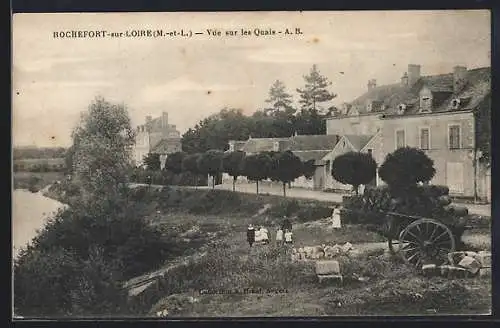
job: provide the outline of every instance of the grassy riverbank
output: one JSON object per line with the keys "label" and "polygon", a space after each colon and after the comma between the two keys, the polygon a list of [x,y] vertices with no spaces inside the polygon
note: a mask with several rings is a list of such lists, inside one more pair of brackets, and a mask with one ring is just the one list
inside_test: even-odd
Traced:
{"label": "grassy riverbank", "polygon": [[60,172],[14,172],[13,177],[13,189],[29,189],[35,192],[39,191],[45,187],[50,185],[56,181],[60,181],[64,179],[64,173]]}

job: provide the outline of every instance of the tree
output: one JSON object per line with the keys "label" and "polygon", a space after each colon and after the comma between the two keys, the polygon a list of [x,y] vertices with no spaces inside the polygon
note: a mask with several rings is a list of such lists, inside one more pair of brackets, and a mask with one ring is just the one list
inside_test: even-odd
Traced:
{"label": "tree", "polygon": [[149,153],[144,157],[143,161],[145,165],[147,170],[156,171],[160,170],[161,166],[160,155],[156,153]]}
{"label": "tree", "polygon": [[245,153],[241,151],[236,151],[234,152],[229,152],[224,154],[222,162],[223,170],[224,172],[233,177],[233,191],[235,191],[235,184],[237,179],[242,173],[242,168],[244,157],[245,157]]}
{"label": "tree", "polygon": [[307,179],[312,179],[314,176],[316,169],[314,160],[310,160],[302,163],[302,175]]}
{"label": "tree", "polygon": [[272,160],[269,154],[261,153],[257,154],[246,156],[243,162],[243,170],[244,174],[249,180],[256,181],[257,195],[259,191],[259,181],[263,180],[269,177],[269,173],[271,168]]}
{"label": "tree", "polygon": [[376,174],[377,165],[371,154],[358,152],[347,152],[347,153],[340,155],[333,160],[332,165],[332,175],[334,179],[342,183],[352,185],[357,195],[359,186],[362,184],[367,184],[375,178]]}
{"label": "tree", "polygon": [[181,151],[182,152],[176,152],[168,155],[165,161],[165,164],[164,169],[172,172],[175,174],[179,174],[183,172],[182,165],[182,163],[187,154]]}
{"label": "tree", "polygon": [[274,115],[279,112],[284,112],[289,111],[292,107],[292,96],[286,92],[286,88],[284,83],[280,80],[276,80],[271,87],[269,91],[269,97],[265,102],[271,104],[272,108],[267,109],[265,112],[268,114],[270,113]]}
{"label": "tree", "polygon": [[378,170],[380,178],[390,187],[392,191],[397,193],[408,190],[408,188],[414,187],[420,182],[428,182],[433,178],[436,172],[433,160],[428,157],[425,152],[419,149],[410,147],[402,147],[387,155],[384,162]]}
{"label": "tree", "polygon": [[197,164],[199,172],[205,174],[212,176],[213,185],[212,188],[213,190],[215,187],[215,179],[222,171],[222,166],[223,152],[219,150],[209,150],[200,156],[197,161]]}
{"label": "tree", "polygon": [[303,89],[296,89],[300,97],[299,103],[301,104],[301,108],[305,110],[312,110],[317,113],[318,109],[318,103],[321,103],[330,101],[336,97],[336,94],[330,92],[326,89],[332,84],[326,77],[321,75],[316,65],[313,65],[310,71],[309,75],[303,76],[306,83]]}
{"label": "tree", "polygon": [[198,167],[198,160],[201,156],[203,154],[199,153],[195,153],[193,154],[187,155],[183,158],[182,163],[182,171],[186,172],[190,172],[192,174],[196,177],[196,181],[195,184],[197,187],[198,183],[198,176],[200,173]]}
{"label": "tree", "polygon": [[74,152],[73,157],[73,164],[74,176],[84,190],[86,196],[102,199],[120,190],[127,181],[127,177],[132,161],[131,153],[135,138],[134,131],[131,126],[130,119],[124,105],[111,103],[98,96],[90,105],[87,112],[83,113],[78,124],[72,134]]}
{"label": "tree", "polygon": [[292,182],[303,174],[303,170],[302,161],[295,155],[290,151],[286,151],[275,154],[273,160],[274,164],[271,171],[271,177],[273,180],[282,182],[283,188],[283,194],[286,198],[286,184]]}
{"label": "tree", "polygon": [[72,146],[70,147],[69,147],[65,153],[64,159],[65,167],[65,173],[68,174],[72,174],[73,170],[73,165],[74,147]]}

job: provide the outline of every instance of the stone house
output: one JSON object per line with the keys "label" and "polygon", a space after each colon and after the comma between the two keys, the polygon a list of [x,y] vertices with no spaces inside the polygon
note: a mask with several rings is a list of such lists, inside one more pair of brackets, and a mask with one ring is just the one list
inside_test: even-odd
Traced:
{"label": "stone house", "polygon": [[[466,67],[458,66],[451,73],[429,76],[420,76],[420,66],[409,64],[399,83],[389,85],[377,86],[375,80],[369,80],[367,92],[343,107],[340,115],[327,120],[327,134],[358,135],[371,135],[375,132],[380,135],[380,141],[373,147],[378,165],[382,163],[386,155],[403,146],[417,147],[424,150],[434,162],[436,173],[431,183],[447,185],[450,189],[450,193],[458,196],[471,197],[475,194],[486,199],[490,199],[490,184],[487,180],[488,166],[478,160],[481,154],[476,150],[479,146],[476,142],[477,137],[476,130],[477,123],[474,112],[491,112],[491,71],[489,67],[466,70]],[[377,184],[383,183],[377,178]]]}
{"label": "stone house", "polygon": [[143,159],[149,153],[156,153],[160,155],[161,167],[163,169],[167,155],[176,152],[181,151],[181,136],[175,125],[169,124],[168,119],[168,113],[163,112],[161,117],[153,119],[151,116],[147,116],[145,124],[139,125],[136,129],[136,140],[133,150],[135,164],[139,166],[143,164]]}
{"label": "stone house", "polygon": [[[304,162],[313,160],[316,167],[315,173],[312,179],[308,179],[301,177],[292,182],[292,186],[296,187],[321,190],[325,188],[326,179],[327,179],[325,168],[326,163],[323,159],[332,151],[339,141],[340,136],[334,135],[295,135],[295,136],[284,138],[250,138],[245,141],[229,141],[229,147],[228,151],[243,151],[247,155],[268,151],[291,151]],[[233,180],[227,174],[223,174],[223,181],[228,182]],[[238,177],[239,182],[246,182],[246,177]]]}

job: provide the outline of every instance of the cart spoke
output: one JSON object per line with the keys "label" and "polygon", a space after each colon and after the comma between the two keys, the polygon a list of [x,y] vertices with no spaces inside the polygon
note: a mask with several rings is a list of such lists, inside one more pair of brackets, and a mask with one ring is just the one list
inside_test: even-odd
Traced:
{"label": "cart spoke", "polygon": [[434,225],[434,228],[432,233],[430,237],[429,236],[429,240],[431,240],[432,242],[433,238],[434,235],[438,229],[438,226]]}
{"label": "cart spoke", "polygon": [[439,236],[432,240],[433,243],[437,243],[438,240],[442,238],[442,236],[446,235],[447,233],[446,229],[445,231],[442,232]]}
{"label": "cart spoke", "polygon": [[417,240],[419,244],[421,243],[421,239],[414,234],[409,230],[407,230],[407,233],[412,236]]}

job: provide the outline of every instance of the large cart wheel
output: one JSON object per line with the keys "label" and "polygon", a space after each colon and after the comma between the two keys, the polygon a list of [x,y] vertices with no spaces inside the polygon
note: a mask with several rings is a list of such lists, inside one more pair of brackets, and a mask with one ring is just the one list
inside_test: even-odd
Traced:
{"label": "large cart wheel", "polygon": [[[420,267],[424,264],[432,264],[441,265],[446,262],[448,253],[455,251],[455,239],[450,229],[445,225],[433,219],[420,219],[413,222],[400,232],[398,244],[398,252],[407,263]],[[392,247],[396,248],[396,244]]]}

